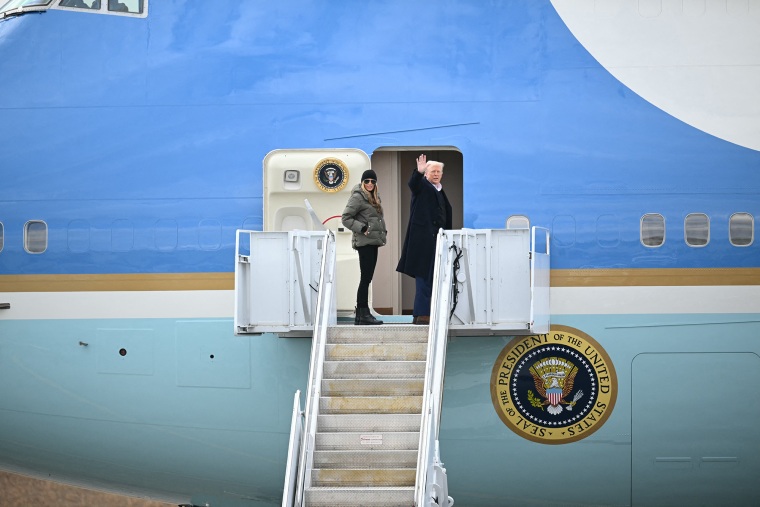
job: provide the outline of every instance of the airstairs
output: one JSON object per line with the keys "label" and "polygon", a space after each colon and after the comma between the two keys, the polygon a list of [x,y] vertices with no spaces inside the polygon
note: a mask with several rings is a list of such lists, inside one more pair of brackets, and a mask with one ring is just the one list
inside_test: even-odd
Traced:
{"label": "airstairs", "polygon": [[387,324],[380,326],[338,325],[336,307],[335,238],[333,232],[270,232],[238,231],[236,268],[235,329],[237,334],[274,332],[282,336],[313,336],[305,409],[301,405],[301,392],[295,392],[282,507],[357,506],[449,507],[453,505],[439,451],[439,434],[447,342],[450,334],[485,336],[546,333],[549,325],[549,232],[536,227],[531,230],[481,230],[439,231],[437,245],[430,326]]}
{"label": "airstairs", "polygon": [[305,505],[314,506],[362,505],[371,506],[413,506],[419,444],[428,334],[426,326],[334,326],[328,328],[323,374],[319,398],[319,405],[309,486],[305,489]]}

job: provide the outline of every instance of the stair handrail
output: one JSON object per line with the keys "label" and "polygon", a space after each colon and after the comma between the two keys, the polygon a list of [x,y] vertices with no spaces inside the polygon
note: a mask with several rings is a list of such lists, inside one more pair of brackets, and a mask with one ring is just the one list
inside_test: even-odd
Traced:
{"label": "stair handrail", "polygon": [[291,422],[291,427],[288,451],[288,457],[286,463],[286,469],[284,487],[282,502],[282,507],[293,507],[297,473],[298,469],[298,461],[303,435],[303,411],[301,410],[300,397],[301,390],[296,390],[294,397],[294,401]]}
{"label": "stair handrail", "polygon": [[311,356],[310,360],[308,389],[306,393],[306,408],[303,415],[303,437],[301,441],[296,486],[292,496],[295,507],[302,507],[304,498],[304,491],[311,485],[311,477],[306,473],[312,468],[314,447],[321,389],[327,332],[327,327],[337,325],[337,313],[335,283],[336,251],[335,234],[328,229],[325,233],[325,241],[321,263],[318,297],[313,333]]}
{"label": "stair handrail", "polygon": [[452,290],[453,258],[450,246],[453,242],[442,228],[437,237],[428,339],[428,345],[424,385],[421,423],[415,491],[415,507],[424,507],[438,505],[442,507],[450,505],[447,488],[445,470],[442,466],[438,450],[438,440],[442,402],[449,317]]}

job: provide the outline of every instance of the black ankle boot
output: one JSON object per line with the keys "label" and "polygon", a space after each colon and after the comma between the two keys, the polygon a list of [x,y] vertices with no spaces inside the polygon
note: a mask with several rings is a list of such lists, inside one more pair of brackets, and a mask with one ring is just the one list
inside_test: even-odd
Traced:
{"label": "black ankle boot", "polygon": [[370,312],[369,308],[357,308],[356,310],[355,325],[379,325],[383,324],[383,321],[375,319],[375,318]]}

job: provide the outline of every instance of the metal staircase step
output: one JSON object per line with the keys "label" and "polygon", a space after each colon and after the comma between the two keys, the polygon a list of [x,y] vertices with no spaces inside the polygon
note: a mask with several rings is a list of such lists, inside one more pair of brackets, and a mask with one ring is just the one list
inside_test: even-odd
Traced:
{"label": "metal staircase step", "polygon": [[427,343],[381,343],[353,344],[339,343],[339,344],[326,344],[326,360],[349,360],[358,361],[362,360],[371,361],[424,361],[427,354]]}
{"label": "metal staircase step", "polygon": [[363,468],[359,469],[312,469],[312,486],[338,486],[342,487],[371,486],[375,487],[380,486],[414,486],[416,477],[416,468],[392,468],[378,469]]}
{"label": "metal staircase step", "polygon": [[385,413],[412,414],[421,414],[422,400],[422,396],[379,396],[361,397],[358,396],[354,397],[320,397],[319,413],[327,414],[354,413],[352,414]]}
{"label": "metal staircase step", "polygon": [[322,414],[318,416],[318,431],[323,432],[339,432],[343,431],[360,432],[419,432],[421,423],[421,414],[383,414],[372,413],[368,414],[338,414],[326,415]]}
{"label": "metal staircase step", "polygon": [[338,433],[330,432],[324,433],[318,432],[315,436],[315,450],[363,450],[367,451],[380,450],[417,450],[419,446],[419,432],[376,432],[372,433],[354,432],[344,432]]}
{"label": "metal staircase step", "polygon": [[351,469],[370,468],[375,469],[398,468],[411,468],[416,469],[418,453],[418,449],[408,450],[394,450],[376,449],[370,450],[362,449],[360,450],[315,450],[314,455],[314,467],[324,469]]}
{"label": "metal staircase step", "polygon": [[326,487],[312,487],[305,491],[306,505],[310,507],[411,507],[414,503],[414,487],[348,487],[344,488]]}
{"label": "metal staircase step", "polygon": [[343,379],[354,378],[423,378],[426,364],[425,361],[324,361],[324,378],[339,378]]}
{"label": "metal staircase step", "polygon": [[327,337],[327,343],[427,343],[428,339],[428,327],[404,325],[389,325],[387,326],[340,326],[328,328]]}
{"label": "metal staircase step", "polygon": [[417,379],[326,379],[322,381],[322,386],[321,391],[323,395],[330,396],[393,396],[416,395],[421,396],[424,388],[424,379],[421,378]]}

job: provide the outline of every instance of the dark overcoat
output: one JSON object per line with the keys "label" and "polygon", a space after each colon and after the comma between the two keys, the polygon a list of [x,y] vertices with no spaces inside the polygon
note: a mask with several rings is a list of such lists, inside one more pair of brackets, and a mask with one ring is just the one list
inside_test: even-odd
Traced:
{"label": "dark overcoat", "polygon": [[412,174],[408,184],[412,192],[410,217],[400,259],[396,270],[415,278],[419,276],[429,280],[433,278],[435,251],[438,229],[452,229],[452,208],[444,191],[439,191],[416,168]]}

